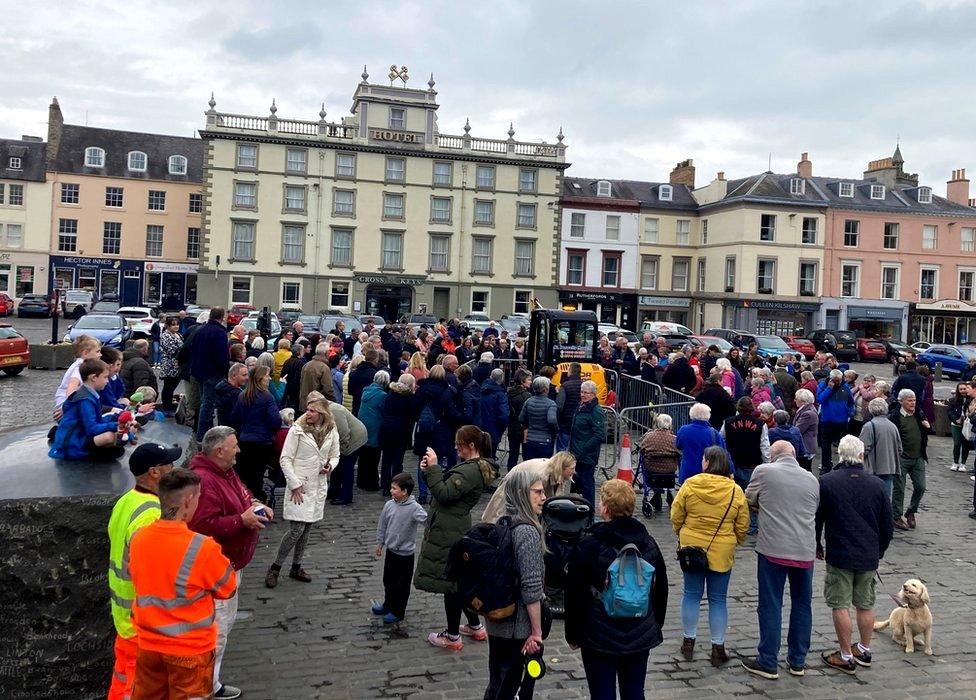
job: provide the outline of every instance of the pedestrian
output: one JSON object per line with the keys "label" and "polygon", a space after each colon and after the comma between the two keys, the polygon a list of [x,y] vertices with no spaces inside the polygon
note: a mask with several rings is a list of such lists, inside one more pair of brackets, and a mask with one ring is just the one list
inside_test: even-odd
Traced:
{"label": "pedestrian", "polygon": [[[737,484],[743,489],[747,487],[753,469],[760,464],[770,461],[770,443],[767,426],[763,421],[756,417],[752,399],[743,396],[737,403],[738,415],[726,420],[721,431],[731,460],[734,466],[734,477]],[[756,523],[754,517],[750,529],[755,534]]]}
{"label": "pedestrian", "polygon": [[[415,455],[422,459],[428,447],[432,447],[446,467],[451,466],[456,462],[454,439],[456,427],[456,392],[447,382],[444,367],[436,364],[430,371],[427,379],[420,381],[416,394],[418,406],[418,421],[413,443]],[[422,470],[418,469],[418,478],[419,502],[425,504],[429,496],[426,479]]]}
{"label": "pedestrian", "polygon": [[425,379],[428,375],[428,371],[426,367],[425,357],[422,352],[417,351],[412,354],[409,361],[407,372],[414,376],[414,378],[418,381]]}
{"label": "pedestrian", "polygon": [[328,354],[330,349],[329,344],[321,341],[315,348],[312,358],[301,368],[300,383],[298,394],[298,401],[299,412],[304,411],[308,394],[314,391],[321,393],[328,401],[336,401],[336,396]]}
{"label": "pedestrian", "polygon": [[572,491],[581,495],[595,506],[595,472],[600,460],[602,446],[606,438],[606,428],[605,415],[597,400],[597,385],[591,379],[580,384],[580,400],[571,424],[568,450],[576,457],[577,465]]}
{"label": "pedestrian", "polygon": [[829,472],[832,467],[832,455],[833,447],[847,432],[848,422],[855,409],[853,398],[849,387],[843,380],[843,372],[835,369],[830,371],[828,378],[818,384],[817,400],[820,405],[820,438],[821,460],[821,475]]}
{"label": "pedestrian", "polygon": [[367,428],[367,441],[360,451],[357,473],[357,486],[364,491],[374,492],[380,489],[379,474],[379,467],[381,452],[381,433],[383,422],[383,411],[390,383],[390,375],[385,369],[374,373],[371,384],[364,388],[361,397],[358,418]]}
{"label": "pedestrian", "polygon": [[[234,428],[218,426],[208,430],[201,442],[201,451],[195,454],[188,467],[200,478],[199,505],[189,519],[189,527],[193,531],[213,538],[220,545],[223,555],[229,559],[239,581],[255,552],[259,532],[274,516],[273,510],[256,499],[239,478],[233,467],[240,449]],[[216,601],[214,613],[217,627],[212,691],[214,698],[227,699],[240,697],[242,692],[239,688],[223,684],[220,679],[220,672],[228,638],[237,615],[238,597],[236,589],[231,597]]]}
{"label": "pedestrian", "polygon": [[132,538],[139,530],[160,518],[159,480],[173,468],[173,464],[182,454],[181,447],[168,448],[162,445],[147,442],[139,445],[129,457],[128,468],[135,478],[135,487],[123,494],[115,503],[108,523],[109,547],[109,566],[107,576],[113,622],[116,631],[113,672],[108,696],[109,700],[122,700],[131,696],[135,678],[138,649],[135,626],[132,620],[132,604],[136,597],[128,564]]}
{"label": "pedestrian", "polygon": [[925,379],[918,373],[918,364],[914,361],[908,361],[905,365],[905,372],[898,376],[891,388],[891,395],[897,397],[902,389],[906,388],[912,390],[917,399],[920,400],[924,397],[925,389]]}
{"label": "pedestrian", "polygon": [[880,397],[870,400],[868,408],[872,418],[864,424],[859,437],[864,445],[864,471],[873,474],[883,481],[888,498],[892,498],[893,486],[900,470],[900,456],[902,452],[901,434],[898,428],[888,417],[888,406],[886,400]]}
{"label": "pedestrian", "polygon": [[482,514],[482,522],[496,522],[503,512],[505,497],[506,484],[513,473],[521,471],[531,470],[542,483],[546,494],[546,499],[569,494],[573,475],[575,474],[576,460],[571,453],[564,451],[557,453],[549,458],[538,458],[526,460],[510,469],[494,491]]}
{"label": "pedestrian", "polygon": [[381,557],[386,549],[383,573],[384,602],[374,604],[371,610],[374,615],[383,615],[383,624],[395,624],[403,621],[409,597],[414,570],[416,542],[418,526],[427,520],[428,514],[412,495],[415,484],[410,474],[400,472],[391,478],[389,490],[391,498],[387,500],[380,515],[377,533],[376,557]]}
{"label": "pedestrian", "polygon": [[119,441],[119,433],[137,425],[133,420],[126,426],[119,426],[120,412],[102,415],[99,394],[109,381],[109,368],[103,361],[97,358],[84,360],[79,367],[78,371],[82,384],[70,394],[61,406],[62,414],[56,428],[48,456],[54,459],[75,460],[114,460],[124,455],[123,443]]}
{"label": "pedestrian", "polygon": [[[916,514],[926,489],[926,469],[929,422],[922,417],[918,407],[916,396],[911,389],[902,389],[897,396],[898,402],[890,408],[888,418],[898,428],[901,439],[900,468],[893,484],[892,507],[895,527],[900,530],[916,529]],[[907,479],[911,479],[913,491],[908,509],[904,509],[905,492]]]}
{"label": "pedestrian", "polygon": [[502,518],[508,525],[512,544],[515,580],[517,584],[516,608],[513,614],[501,620],[486,619],[489,681],[484,696],[485,700],[532,700],[536,678],[524,671],[526,657],[541,653],[544,634],[542,621],[545,596],[543,582],[545,569],[544,556],[546,549],[543,527],[539,519],[545,499],[543,483],[531,470],[514,473],[507,484]]}
{"label": "pedestrian", "polygon": [[788,442],[794,447],[794,456],[799,455],[804,453],[803,438],[798,428],[790,424],[790,414],[784,410],[775,410],[773,416],[776,427],[772,428],[768,430],[768,440],[771,447],[775,442],[783,440]]}
{"label": "pedestrian", "polygon": [[438,455],[429,446],[420,464],[420,470],[426,475],[432,502],[422,541],[421,553],[413,583],[418,589],[443,595],[447,624],[443,631],[430,633],[426,639],[431,645],[456,651],[463,649],[462,634],[476,641],[486,641],[487,633],[475,614],[464,611],[469,624],[460,626],[463,603],[454,583],[444,578],[451,548],[471,527],[471,509],[478,503],[485,487],[494,480],[494,470],[489,460],[491,453],[490,435],[478,427],[469,425],[458,428],[455,438],[458,456],[462,461],[449,469],[438,464]]}
{"label": "pedestrian", "polygon": [[241,452],[235,467],[240,479],[255,497],[266,503],[273,501],[273,493],[266,494],[264,488],[265,471],[274,463],[274,438],[282,423],[278,407],[269,390],[271,370],[260,364],[251,371],[246,387],[241,394],[230,416],[230,425],[238,431]]}
{"label": "pedestrian", "polygon": [[416,386],[414,375],[402,372],[398,381],[391,384],[382,411],[382,424],[380,428],[380,445],[382,452],[380,470],[380,487],[382,492],[389,493],[393,475],[403,472],[404,455],[411,444],[414,427],[419,410],[415,394]]}
{"label": "pedestrian", "polygon": [[265,350],[265,340],[260,335],[256,335],[252,340],[247,352],[247,357],[259,357]]}
{"label": "pedestrian", "polygon": [[723,447],[714,445],[704,450],[700,472],[683,482],[670,509],[672,525],[679,541],[679,547],[700,547],[706,550],[708,566],[707,571],[683,571],[684,584],[681,611],[684,638],[681,647],[682,657],[690,662],[693,658],[702,596],[707,588],[711,650],[710,660],[713,666],[720,667],[728,661],[725,640],[728,621],[727,592],[734,562],[735,548],[744,542],[749,524],[749,511],[743,490],[732,480],[729,459]]}
{"label": "pedestrian", "polygon": [[320,392],[314,391],[307,396],[307,402],[318,401],[325,401],[336,425],[339,439],[339,465],[331,470],[327,496],[331,504],[337,506],[348,505],[352,503],[355,464],[361,449],[368,437],[366,427],[342,405],[328,400]]}
{"label": "pedestrian", "polygon": [[466,424],[481,425],[481,388],[473,379],[473,374],[471,368],[467,366],[460,366],[457,370],[455,376],[458,383],[458,396],[457,419],[459,423]]}
{"label": "pedestrian", "polygon": [[820,495],[820,485],[816,477],[802,468],[796,459],[794,446],[788,441],[776,441],[771,448],[771,462],[760,465],[754,470],[745,495],[750,507],[758,511],[757,561],[759,642],[755,659],[742,659],[742,666],[751,673],[769,679],[778,679],[778,660],[781,641],[784,586],[788,580],[790,589],[790,612],[787,642],[787,669],[792,676],[803,676],[812,633],[812,610],[813,570],[816,553],[816,518]]}
{"label": "pedestrian", "polygon": [[158,391],[158,380],[149,362],[150,348],[149,341],[144,339],[135,340],[131,348],[123,352],[123,362],[119,374],[125,385],[126,396],[131,396],[139,386],[151,386]]}
{"label": "pedestrian", "polygon": [[[488,378],[481,384],[480,411],[481,421],[479,425],[491,436],[493,445],[492,458],[496,456],[498,445],[508,424],[509,412],[509,404],[505,388],[505,371],[499,367],[491,370]],[[521,440],[521,430],[517,439]],[[512,439],[510,435],[510,443]]]}
{"label": "pedestrian", "polygon": [[717,371],[706,379],[704,388],[695,396],[695,401],[710,406],[710,425],[717,430],[721,429],[725,420],[736,414],[735,403],[730,392],[726,391],[722,384],[722,377]]}
{"label": "pedestrian", "polygon": [[675,446],[681,453],[681,460],[676,483],[680,486],[684,481],[701,472],[705,450],[711,446],[718,446],[725,450],[726,446],[725,440],[719,431],[712,428],[709,422],[710,418],[710,409],[706,404],[694,403],[689,410],[690,422],[677,430]]}
{"label": "pedestrian", "polygon": [[[668,596],[667,568],[660,549],[643,524],[634,518],[635,494],[630,484],[617,478],[605,481],[600,490],[600,521],[593,525],[582,538],[570,557],[567,573],[565,636],[572,649],[580,649],[590,697],[597,700],[615,700],[619,686],[621,700],[643,700],[649,651],[662,643]],[[621,572],[628,561],[620,553],[628,546],[637,548],[636,554],[653,568],[652,583],[648,588],[646,614],[635,617],[612,617],[607,614],[603,600],[610,577],[609,567],[616,561],[621,561]]]}
{"label": "pedestrian", "polygon": [[671,354],[661,382],[663,386],[684,394],[689,395],[694,391],[697,381],[696,375],[686,356],[679,351]]}
{"label": "pedestrian", "polygon": [[[816,520],[817,558],[826,560],[824,591],[825,602],[832,611],[833,622],[839,645],[839,650],[820,654],[827,667],[855,675],[857,666],[870,667],[872,663],[870,646],[875,616],[875,578],[880,560],[890,544],[893,533],[891,504],[881,481],[866,474],[863,468],[864,447],[859,438],[844,435],[838,448],[840,463],[835,471],[820,477],[820,500]],[[856,620],[860,638],[856,645],[852,644],[852,627],[849,609],[853,605],[856,609]],[[825,550],[820,536],[825,531]]]}
{"label": "pedestrian", "polygon": [[519,420],[522,407],[531,395],[530,389],[533,379],[531,373],[524,368],[519,368],[514,371],[511,385],[507,390],[507,396],[509,405],[508,424],[507,428],[508,434],[508,450],[507,469],[511,471],[519,462],[519,457],[523,442],[517,438],[523,429]]}
{"label": "pedestrian", "polygon": [[934,424],[935,420],[934,387],[934,378],[928,366],[923,365],[918,368],[918,372],[924,381],[924,388],[919,407],[921,414],[930,424]]}
{"label": "pedestrian", "polygon": [[794,396],[794,400],[797,409],[791,423],[799,430],[802,440],[802,451],[797,453],[797,459],[801,466],[808,471],[812,470],[813,460],[816,454],[817,448],[819,424],[819,416],[815,403],[815,395],[806,388],[798,389]]}
{"label": "pedestrian", "polygon": [[217,425],[231,425],[231,416],[248,381],[249,373],[245,365],[238,363],[233,363],[228,371],[227,378],[218,383],[215,389],[216,396],[215,400],[217,419]]}
{"label": "pedestrian", "polygon": [[306,348],[304,343],[298,342],[292,345],[292,352],[290,356],[285,362],[282,368],[282,375],[285,386],[284,397],[281,405],[298,410],[300,403],[300,396],[302,371],[306,363]]}
{"label": "pedestrian", "polygon": [[543,377],[536,377],[531,385],[533,395],[523,403],[519,419],[521,430],[514,435],[509,434],[509,444],[517,440],[523,440],[522,450],[525,460],[552,457],[558,427],[556,403],[549,396],[550,381]]}
{"label": "pedestrian", "polygon": [[289,553],[293,552],[289,578],[306,583],[312,581],[311,576],[301,567],[312,524],[323,520],[330,471],[338,465],[340,450],[338,431],[327,401],[320,399],[308,403],[305,411],[289,429],[281,452],[280,463],[286,484],[282,515],[290,529],[281,539],[276,557],[266,574],[265,585],[269,588],[276,588],[281,569]]}
{"label": "pedestrian", "polygon": [[235,698],[242,692],[229,686],[214,688],[218,659],[214,649],[219,643],[217,607],[237,597],[238,580],[228,558],[213,539],[191,531],[187,526],[199,507],[202,489],[201,476],[187,469],[174,468],[159,479],[160,518],[137,531],[131,541],[128,564],[134,592],[132,615],[138,646],[132,700],[202,697]]}
{"label": "pedestrian", "polygon": [[171,316],[166,319],[160,338],[161,359],[159,365],[159,374],[163,381],[161,409],[168,415],[175,411],[173,400],[174,393],[181,380],[178,359],[179,352],[183,344],[183,339],[179,332],[179,319],[175,316]]}
{"label": "pedestrian", "polygon": [[196,441],[201,443],[206,432],[213,426],[216,400],[216,385],[226,377],[230,361],[229,348],[227,343],[226,328],[223,323],[224,309],[220,307],[213,307],[209,313],[209,319],[206,324],[196,332],[193,338],[190,366],[190,373],[199,386],[200,408],[197,420]]}
{"label": "pedestrian", "polygon": [[660,513],[663,508],[663,497],[666,492],[669,506],[673,499],[673,490],[682,453],[676,448],[676,437],[672,431],[672,420],[670,415],[662,413],[655,416],[652,428],[643,435],[638,442],[643,469],[644,493],[642,511],[645,517],[651,517],[655,511]]}
{"label": "pedestrian", "polygon": [[776,360],[776,368],[773,374],[778,392],[783,403],[783,408],[791,415],[794,410],[795,394],[799,386],[798,382],[789,371],[790,360],[787,357],[783,356]]}
{"label": "pedestrian", "polygon": [[716,361],[715,366],[720,372],[722,388],[726,391],[733,400],[739,398],[742,392],[742,376],[733,366],[730,358],[720,358]]}
{"label": "pedestrian", "polygon": [[293,357],[291,340],[283,337],[279,340],[273,353],[274,365],[269,389],[279,405],[283,405],[286,388],[285,376],[283,372],[285,363]]}
{"label": "pedestrian", "polygon": [[559,386],[556,400],[557,406],[557,418],[559,425],[559,431],[555,448],[557,451],[564,450],[568,447],[573,419],[580,402],[580,390],[582,383],[581,377],[582,367],[579,363],[574,362],[569,364],[567,376],[562,378]]}
{"label": "pedestrian", "polygon": [[[968,434],[972,435],[972,425],[971,421],[973,404],[972,399],[973,393],[968,380],[957,384],[955,392],[947,405],[947,410],[953,442],[951,471],[967,471],[966,466],[972,446],[972,440],[967,438],[963,432],[969,423]],[[975,363],[976,358],[972,358]]]}

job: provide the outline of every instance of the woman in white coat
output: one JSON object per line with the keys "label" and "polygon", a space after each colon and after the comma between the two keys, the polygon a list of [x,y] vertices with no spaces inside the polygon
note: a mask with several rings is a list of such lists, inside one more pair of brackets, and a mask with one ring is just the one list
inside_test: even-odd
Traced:
{"label": "woman in white coat", "polygon": [[311,526],[323,518],[328,485],[329,473],[339,460],[339,438],[333,417],[326,401],[313,399],[308,402],[306,411],[289,430],[282,449],[280,465],[286,481],[283,518],[291,526],[281,541],[275,561],[268,570],[265,582],[267,587],[274,588],[277,584],[281,568],[290,551],[294,551],[289,578],[310,583],[311,578],[301,565]]}

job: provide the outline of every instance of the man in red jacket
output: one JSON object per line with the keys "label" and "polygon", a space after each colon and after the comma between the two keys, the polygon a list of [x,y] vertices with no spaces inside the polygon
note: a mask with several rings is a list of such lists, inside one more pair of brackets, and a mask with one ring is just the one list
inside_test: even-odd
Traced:
{"label": "man in red jacket", "polygon": [[[254,497],[242,483],[233,468],[239,449],[236,433],[232,427],[218,426],[207,431],[202,440],[200,453],[196,454],[189,466],[201,479],[199,504],[189,526],[191,530],[211,537],[217,542],[237,573],[238,585],[244,568],[252,559],[258,538],[258,533],[273,516],[273,512]],[[217,637],[213,681],[214,698],[227,699],[239,697],[243,691],[232,686],[220,684],[220,670],[228,636],[237,613],[238,597],[236,592],[230,599],[215,601],[215,613],[217,624]]]}

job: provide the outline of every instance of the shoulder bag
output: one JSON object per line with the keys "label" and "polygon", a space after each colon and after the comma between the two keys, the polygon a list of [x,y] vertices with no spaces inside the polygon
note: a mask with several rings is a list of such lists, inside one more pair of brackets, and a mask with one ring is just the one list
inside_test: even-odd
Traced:
{"label": "shoulder bag", "polygon": [[712,544],[727,516],[734,500],[735,492],[734,483],[729,503],[709,543],[708,547],[704,548],[697,546],[688,546],[682,547],[677,550],[677,557],[681,570],[686,573],[706,573],[709,569],[708,565],[707,554]]}

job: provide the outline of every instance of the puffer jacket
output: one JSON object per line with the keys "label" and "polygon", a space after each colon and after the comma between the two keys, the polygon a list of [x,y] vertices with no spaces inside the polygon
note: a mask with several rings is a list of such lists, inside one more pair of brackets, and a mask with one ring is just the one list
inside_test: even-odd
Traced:
{"label": "puffer jacket", "polygon": [[512,386],[507,389],[507,394],[509,405],[509,417],[508,422],[509,438],[511,441],[513,435],[519,435],[521,430],[520,416],[522,407],[527,400],[531,397],[531,393],[527,389],[522,386]]}
{"label": "puffer jacket", "polygon": [[565,432],[569,432],[573,423],[577,409],[580,403],[580,392],[582,380],[578,378],[569,378],[561,381],[556,399],[560,431]]}
{"label": "puffer jacket", "polygon": [[244,393],[240,396],[231,414],[230,423],[238,432],[239,440],[243,442],[251,442],[263,444],[271,444],[277,431],[281,426],[281,418],[277,404],[269,391],[259,391],[253,403],[248,404],[244,402]]}
{"label": "puffer jacket", "polygon": [[460,425],[470,424],[473,425],[481,425],[481,387],[472,379],[465,384],[459,386],[459,392],[458,421]]}
{"label": "puffer jacket", "polygon": [[509,406],[505,388],[489,378],[481,386],[481,427],[497,441],[507,427],[509,415]]}
{"label": "puffer jacket", "polygon": [[85,445],[87,438],[96,436],[103,433],[117,430],[118,414],[102,416],[98,393],[83,384],[62,403],[63,415],[57,426],[54,440],[49,452],[50,458],[59,459],[77,460],[89,458],[90,454]]}
{"label": "puffer jacket", "polygon": [[[285,520],[303,522],[317,522],[323,518],[329,478],[329,474],[321,474],[320,470],[327,464],[333,468],[337,466],[339,458],[339,436],[335,426],[327,433],[321,447],[318,446],[313,436],[306,432],[305,416],[301,416],[289,430],[281,452],[280,465],[286,480],[287,488],[284,499],[283,516]],[[290,492],[300,486],[304,488],[303,502],[299,505],[293,501]]]}
{"label": "puffer jacket", "polygon": [[380,446],[380,436],[383,419],[383,409],[387,396],[386,391],[380,386],[374,383],[363,389],[358,417],[368,430],[367,446],[375,448]]}
{"label": "puffer jacket", "polygon": [[545,395],[534,395],[525,402],[520,413],[520,424],[527,429],[527,437],[529,441],[539,443],[551,443],[558,429],[556,403]]}
{"label": "puffer jacket", "polygon": [[416,588],[434,593],[447,593],[456,591],[456,585],[444,577],[451,548],[470,529],[472,524],[470,512],[480,499],[484,489],[494,478],[493,468],[487,460],[477,458],[461,462],[446,471],[438,464],[428,465],[426,476],[432,499],[432,503],[425,527],[414,583]]}
{"label": "puffer jacket", "polygon": [[136,350],[132,349],[124,352],[122,365],[119,374],[125,385],[126,393],[129,397],[139,388],[143,386],[149,386],[159,392],[158,381],[147,359]]}
{"label": "puffer jacket", "polygon": [[599,463],[601,448],[606,436],[605,414],[595,399],[588,402],[580,403],[573,421],[570,433],[569,451],[576,457],[578,467],[594,467]]}
{"label": "puffer jacket", "polygon": [[419,411],[419,404],[414,394],[402,384],[396,382],[390,385],[390,390],[383,405],[382,418],[382,425],[380,431],[380,446],[386,449],[401,449],[410,448],[413,430]]}
{"label": "puffer jacket", "polygon": [[[731,478],[708,473],[700,473],[685,480],[678,492],[670,509],[670,515],[674,532],[678,535],[679,547],[696,546],[709,549],[707,554],[709,569],[718,573],[729,571],[733,566],[735,549],[745,541],[750,519],[748,504],[743,491]],[[731,504],[726,517],[722,520],[731,498]],[[708,547],[714,533],[714,541]]]}
{"label": "puffer jacket", "polygon": [[[647,531],[644,525],[632,517],[619,517],[594,524],[583,537],[569,559],[566,594],[565,635],[569,643],[593,652],[616,655],[644,652],[661,644],[668,597],[668,579],[665,561],[657,544]],[[608,567],[616,559],[619,549],[628,544],[637,545],[643,559],[654,567],[653,581],[649,594],[648,615],[642,618],[611,618],[606,613],[601,599],[593,591],[603,591],[606,585]]]}

